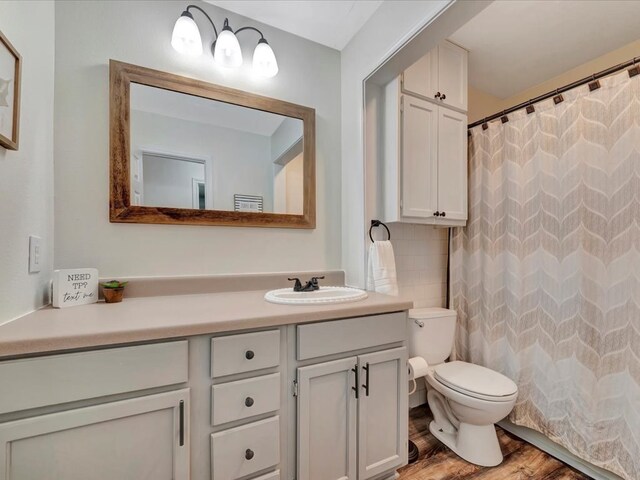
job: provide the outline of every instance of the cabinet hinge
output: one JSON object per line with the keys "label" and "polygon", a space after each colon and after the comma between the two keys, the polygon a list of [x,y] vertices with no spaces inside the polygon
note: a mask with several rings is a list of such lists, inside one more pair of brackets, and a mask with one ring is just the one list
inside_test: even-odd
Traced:
{"label": "cabinet hinge", "polygon": [[298,384],[297,380],[294,380],[293,383],[293,396],[296,397],[298,396],[299,389],[298,388]]}

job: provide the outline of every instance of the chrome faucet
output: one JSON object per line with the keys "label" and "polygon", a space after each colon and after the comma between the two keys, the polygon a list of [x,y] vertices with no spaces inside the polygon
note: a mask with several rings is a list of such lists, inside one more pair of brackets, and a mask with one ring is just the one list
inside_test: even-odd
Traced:
{"label": "chrome faucet", "polygon": [[319,290],[320,288],[318,280],[324,279],[324,276],[316,276],[318,277],[313,277],[303,286],[299,278],[296,277],[292,278],[288,278],[289,281],[296,281],[292,289],[296,292],[309,292]]}

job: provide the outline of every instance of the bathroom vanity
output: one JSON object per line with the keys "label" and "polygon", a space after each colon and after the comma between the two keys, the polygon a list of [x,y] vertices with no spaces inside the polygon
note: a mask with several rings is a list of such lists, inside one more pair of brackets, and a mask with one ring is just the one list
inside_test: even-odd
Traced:
{"label": "bathroom vanity", "polygon": [[309,480],[394,478],[395,470],[406,463],[407,433],[406,311],[412,304],[376,293],[361,302],[323,306],[287,306],[265,303],[262,291],[131,298],[111,307],[100,303],[66,310],[44,309],[0,328],[0,480],[117,478],[124,480],[171,478],[179,480],[288,479]]}

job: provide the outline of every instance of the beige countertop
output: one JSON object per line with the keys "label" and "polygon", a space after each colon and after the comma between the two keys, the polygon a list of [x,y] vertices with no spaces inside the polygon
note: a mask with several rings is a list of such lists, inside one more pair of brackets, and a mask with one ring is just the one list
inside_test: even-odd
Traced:
{"label": "beige countertop", "polygon": [[356,302],[330,305],[298,306],[270,304],[263,299],[265,291],[248,291],[153,297],[126,298],[121,304],[99,303],[62,309],[47,307],[0,326],[0,358],[119,344],[149,341],[264,327],[277,326],[409,310],[413,303],[399,298],[370,292],[367,299]]}

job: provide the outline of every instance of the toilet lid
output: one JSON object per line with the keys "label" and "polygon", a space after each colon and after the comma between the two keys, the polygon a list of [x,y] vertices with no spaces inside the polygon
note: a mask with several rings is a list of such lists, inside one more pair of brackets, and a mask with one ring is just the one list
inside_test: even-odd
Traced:
{"label": "toilet lid", "polygon": [[448,362],[435,367],[434,375],[437,380],[447,386],[462,393],[472,396],[495,397],[493,398],[510,396],[517,393],[517,386],[512,380],[501,374],[488,368],[473,364],[459,361]]}

